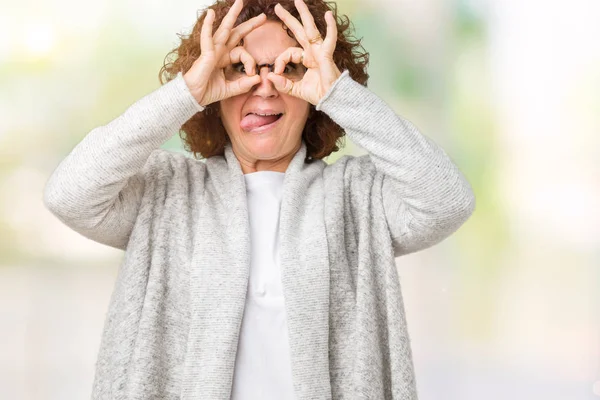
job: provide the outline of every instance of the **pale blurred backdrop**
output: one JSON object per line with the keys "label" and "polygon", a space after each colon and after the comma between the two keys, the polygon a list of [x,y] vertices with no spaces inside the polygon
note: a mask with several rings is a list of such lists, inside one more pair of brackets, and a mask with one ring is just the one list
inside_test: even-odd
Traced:
{"label": "pale blurred backdrop", "polygon": [[[429,250],[397,259],[411,332],[420,399],[460,400],[499,399],[600,400],[600,0],[496,0],[338,0],[339,11],[349,15],[371,58],[369,88],[443,147],[472,183],[478,201],[473,217],[453,236]],[[1,2],[0,28],[0,399],[55,400],[89,398],[105,313],[122,253],[88,240],[67,229],[42,206],[43,185],[57,164],[90,130],[119,116],[130,104],[159,86],[157,76],[165,55],[179,42],[176,33],[187,33],[208,1],[108,0],[90,2],[70,0]],[[349,140],[343,154],[363,154]],[[164,147],[181,150],[179,137],[175,136]]]}

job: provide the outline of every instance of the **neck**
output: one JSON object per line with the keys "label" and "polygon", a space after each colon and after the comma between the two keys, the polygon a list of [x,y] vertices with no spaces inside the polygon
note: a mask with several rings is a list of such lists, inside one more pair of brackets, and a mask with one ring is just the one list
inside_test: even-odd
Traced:
{"label": "neck", "polygon": [[290,163],[291,159],[286,160],[283,159],[271,162],[270,160],[257,160],[256,162],[247,164],[240,160],[240,164],[243,174],[247,174],[262,171],[270,171],[281,172],[285,173]]}

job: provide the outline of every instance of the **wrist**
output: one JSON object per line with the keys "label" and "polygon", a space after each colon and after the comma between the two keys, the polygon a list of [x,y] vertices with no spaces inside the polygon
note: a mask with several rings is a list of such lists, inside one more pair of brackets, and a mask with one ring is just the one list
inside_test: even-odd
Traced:
{"label": "wrist", "polygon": [[198,87],[198,85],[195,85],[187,73],[183,75],[183,79],[190,93],[195,98],[197,102],[200,106],[205,107],[205,105],[201,103],[204,94],[205,88],[206,87]]}

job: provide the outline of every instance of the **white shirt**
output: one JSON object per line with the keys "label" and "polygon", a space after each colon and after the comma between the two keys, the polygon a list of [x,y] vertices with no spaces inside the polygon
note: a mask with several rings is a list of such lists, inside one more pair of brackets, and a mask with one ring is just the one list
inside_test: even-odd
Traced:
{"label": "white shirt", "polygon": [[261,171],[244,175],[246,184],[251,240],[251,258],[250,273],[244,313],[240,333],[234,373],[231,400],[290,400],[294,398],[291,371],[291,366],[287,323],[282,286],[279,252],[279,213],[282,195],[284,173],[272,171]]}

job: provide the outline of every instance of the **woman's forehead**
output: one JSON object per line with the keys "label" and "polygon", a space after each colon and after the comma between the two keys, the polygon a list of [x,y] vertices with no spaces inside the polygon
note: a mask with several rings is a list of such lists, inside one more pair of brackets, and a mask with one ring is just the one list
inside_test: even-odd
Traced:
{"label": "woman's forehead", "polygon": [[281,22],[269,21],[263,25],[258,27],[247,35],[243,41],[245,49],[255,58],[260,57],[262,61],[256,60],[262,63],[272,63],[284,51],[289,47],[293,47],[298,46],[297,41],[288,35],[287,31],[283,29]]}

